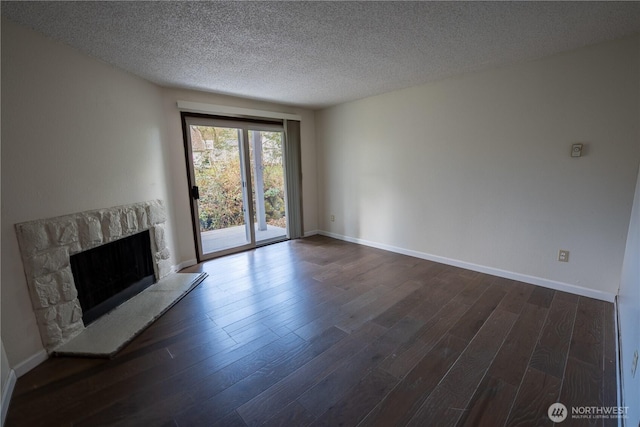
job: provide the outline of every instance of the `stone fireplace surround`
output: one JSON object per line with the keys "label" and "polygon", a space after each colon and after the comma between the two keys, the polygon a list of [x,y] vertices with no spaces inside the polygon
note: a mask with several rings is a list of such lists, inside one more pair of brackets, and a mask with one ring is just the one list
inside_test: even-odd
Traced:
{"label": "stone fireplace surround", "polygon": [[51,353],[59,346],[67,342],[85,329],[82,319],[82,311],[77,295],[77,291],[70,265],[70,256],[146,230],[150,231],[152,255],[156,280],[162,279],[171,273],[170,252],[166,245],[165,233],[166,213],[163,203],[160,199],[115,207],[82,212],[53,218],[20,223],[15,226],[23,262],[26,279],[42,340],[47,352]]}

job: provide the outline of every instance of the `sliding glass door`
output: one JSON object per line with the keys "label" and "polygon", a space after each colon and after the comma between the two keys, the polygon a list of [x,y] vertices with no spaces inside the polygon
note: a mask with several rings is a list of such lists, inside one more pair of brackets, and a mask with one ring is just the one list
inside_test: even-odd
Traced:
{"label": "sliding glass door", "polygon": [[287,228],[285,181],[283,162],[283,145],[284,133],[281,125],[275,124],[184,116],[185,143],[188,161],[192,212],[199,259],[203,260],[230,253],[252,248],[258,245],[286,239],[288,235]]}

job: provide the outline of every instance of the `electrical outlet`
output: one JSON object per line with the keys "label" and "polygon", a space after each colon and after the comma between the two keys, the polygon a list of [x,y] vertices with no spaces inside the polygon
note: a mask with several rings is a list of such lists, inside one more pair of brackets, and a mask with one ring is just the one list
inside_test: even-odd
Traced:
{"label": "electrical outlet", "polygon": [[635,378],[636,371],[637,369],[639,355],[637,349],[634,353],[631,369],[632,371],[632,378]]}
{"label": "electrical outlet", "polygon": [[559,250],[558,259],[558,261],[563,262],[569,262],[569,253],[571,253],[567,250]]}
{"label": "electrical outlet", "polygon": [[331,222],[335,222],[335,215],[331,214],[333,215],[330,215],[330,220]]}

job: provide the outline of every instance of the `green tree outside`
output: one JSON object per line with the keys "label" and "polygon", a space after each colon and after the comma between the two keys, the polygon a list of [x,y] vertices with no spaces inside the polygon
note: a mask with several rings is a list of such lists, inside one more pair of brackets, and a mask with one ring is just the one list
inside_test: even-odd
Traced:
{"label": "green tree outside", "polygon": [[[238,140],[239,141],[238,129],[203,126],[190,126],[196,185],[200,188],[199,208],[200,231],[211,231],[244,224],[241,172]],[[264,199],[267,224],[284,228],[286,227],[284,192],[284,179],[281,132],[261,132],[263,151],[262,162],[264,185]],[[255,182],[254,172],[252,167],[252,181]],[[253,164],[253,153],[250,152]]]}

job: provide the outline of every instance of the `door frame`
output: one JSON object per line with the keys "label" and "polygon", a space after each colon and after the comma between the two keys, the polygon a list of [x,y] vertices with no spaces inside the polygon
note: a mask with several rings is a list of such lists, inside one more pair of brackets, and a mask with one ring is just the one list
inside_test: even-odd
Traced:
{"label": "door frame", "polygon": [[[282,132],[283,138],[283,157],[286,134],[282,120],[251,118],[230,117],[182,111],[181,117],[187,176],[188,191],[190,203],[191,220],[197,259],[199,262],[255,248],[259,246],[256,241],[255,225],[253,219],[255,215],[254,210],[254,202],[252,193],[251,166],[249,147],[249,131],[253,130],[276,131]],[[227,127],[240,129],[242,136],[240,145],[243,203],[247,206],[244,210],[245,226],[251,240],[246,244],[209,253],[204,253],[200,228],[198,205],[198,200],[193,190],[196,186],[195,173],[193,163],[193,155],[189,127],[194,120],[205,126]],[[289,239],[289,228],[287,219],[287,233],[285,238],[268,240],[263,244],[268,244]],[[285,199],[286,197],[286,172],[285,174]],[[285,203],[286,210],[289,203]],[[283,163],[283,174],[285,166]]]}

